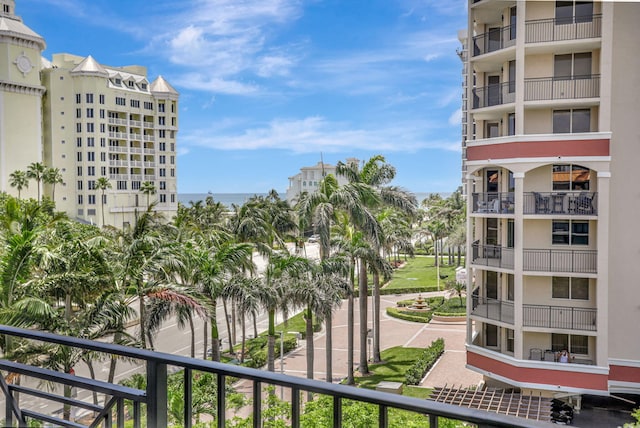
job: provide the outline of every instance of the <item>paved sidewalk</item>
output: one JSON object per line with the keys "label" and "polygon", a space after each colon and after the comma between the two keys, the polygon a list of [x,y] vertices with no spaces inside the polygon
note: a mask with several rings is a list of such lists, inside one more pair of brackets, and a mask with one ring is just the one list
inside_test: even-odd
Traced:
{"label": "paved sidewalk", "polygon": [[[381,297],[381,350],[395,346],[416,347],[428,347],[433,340],[442,337],[445,341],[445,352],[420,385],[425,387],[444,386],[468,386],[477,385],[482,379],[481,375],[465,368],[466,356],[464,346],[466,327],[464,323],[444,323],[432,322],[428,324],[409,322],[387,316],[385,309],[390,306],[395,306],[397,301],[411,298],[418,295],[390,295]],[[333,381],[337,382],[347,376],[347,304],[345,300],[340,308],[333,316],[333,351],[332,355],[333,367]],[[284,357],[284,374],[306,377],[306,341],[301,340],[298,348]],[[314,379],[326,380],[325,331],[314,334]],[[355,330],[354,363],[357,369],[360,348],[359,337],[359,312],[356,298],[355,311]],[[441,292],[421,293],[425,298],[444,294]],[[280,372],[280,358],[275,363],[276,372]],[[372,323],[370,314],[368,322],[371,329]],[[369,311],[371,314],[371,298],[369,298]],[[244,389],[240,383],[239,390]]]}

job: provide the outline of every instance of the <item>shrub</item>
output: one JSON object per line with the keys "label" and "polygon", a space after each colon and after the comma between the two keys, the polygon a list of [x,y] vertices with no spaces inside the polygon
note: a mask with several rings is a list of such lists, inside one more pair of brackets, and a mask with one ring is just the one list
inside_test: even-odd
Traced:
{"label": "shrub", "polygon": [[444,339],[440,338],[432,342],[430,346],[426,348],[422,356],[417,360],[414,363],[406,372],[406,385],[418,385],[427,372],[432,368],[444,351]]}
{"label": "shrub", "polygon": [[403,320],[408,321],[426,323],[430,321],[432,315],[430,311],[424,312],[415,312],[403,311],[393,307],[390,307],[386,309],[387,314],[392,317]]}

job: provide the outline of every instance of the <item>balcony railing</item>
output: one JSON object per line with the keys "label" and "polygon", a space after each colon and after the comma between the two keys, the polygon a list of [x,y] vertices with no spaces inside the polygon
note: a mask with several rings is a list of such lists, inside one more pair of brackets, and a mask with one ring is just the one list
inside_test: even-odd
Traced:
{"label": "balcony railing", "polygon": [[472,212],[475,213],[514,214],[514,192],[488,192],[486,193],[473,193],[473,205]]}
{"label": "balcony railing", "polygon": [[568,249],[564,250],[558,249],[523,249],[523,270],[528,271],[557,272],[566,273],[597,273],[597,250],[578,250]]}
{"label": "balcony railing", "polygon": [[[289,426],[299,427],[302,410],[301,403],[301,392],[311,392],[333,397],[333,426],[341,427],[343,418],[342,405],[344,399],[370,403],[378,406],[378,426],[388,427],[388,408],[395,408],[421,413],[429,416],[430,426],[437,427],[437,417],[442,417],[469,422],[484,427],[527,427],[546,426],[539,422],[421,399],[295,377],[276,373],[111,344],[4,326],[0,326],[0,334],[55,344],[78,349],[134,359],[146,367],[146,389],[142,390],[119,385],[6,360],[0,360],[0,369],[13,373],[24,375],[60,386],[65,385],[88,391],[103,393],[110,397],[102,406],[63,396],[59,393],[32,389],[17,385],[7,384],[4,377],[0,377],[0,384],[6,400],[5,424],[11,427],[16,419],[20,426],[27,426],[27,418],[63,426],[85,426],[61,419],[57,414],[44,414],[39,411],[23,407],[28,400],[18,401],[16,395],[33,396],[74,408],[87,409],[94,412],[95,419],[91,426],[111,426],[113,415],[118,428],[125,425],[125,404],[132,403],[133,427],[140,427],[145,420],[148,427],[166,427],[168,423],[167,408],[167,391],[168,365],[183,370],[184,396],[183,426],[189,428],[192,424],[192,387],[193,375],[200,371],[216,374],[217,391],[215,419],[218,427],[224,427],[227,419],[226,408],[226,385],[229,378],[245,379],[251,382],[253,403],[252,407],[253,427],[261,427],[263,418],[261,402],[263,385],[275,385],[291,390]],[[146,419],[141,416],[142,404],[146,404]]]}
{"label": "balcony railing", "polygon": [[471,314],[484,318],[507,323],[512,324],[514,323],[514,304],[510,301],[504,301],[496,299],[473,296],[472,309]]}
{"label": "balcony railing", "polygon": [[511,46],[515,46],[516,38],[516,25],[491,29],[487,32],[474,37],[473,38],[473,57],[503,49]]}
{"label": "balcony railing", "polygon": [[597,327],[597,309],[589,308],[581,308],[562,306],[554,306],[523,304],[523,326],[528,327],[536,327],[575,330],[596,331]]}
{"label": "balcony railing", "polygon": [[561,100],[572,99],[595,98],[600,96],[600,75],[584,75],[582,76],[532,78],[525,79],[524,87],[525,89],[525,101],[550,100]]}
{"label": "balcony railing", "polygon": [[597,192],[583,192],[570,191],[566,192],[524,192],[524,214],[538,214],[543,215],[547,214],[574,215],[597,215]]}
{"label": "balcony railing", "polygon": [[546,42],[595,38],[601,36],[601,15],[589,15],[587,16],[577,16],[570,18],[561,18],[557,19],[553,18],[548,19],[532,20],[526,22],[526,43],[531,43]]}
{"label": "balcony railing", "polygon": [[478,240],[472,244],[472,264],[493,267],[508,269],[514,269],[514,252],[513,248],[508,248],[497,245],[481,245]]}
{"label": "balcony railing", "polygon": [[490,85],[473,89],[473,109],[488,107],[516,102],[515,101],[515,81],[512,81],[503,83]]}

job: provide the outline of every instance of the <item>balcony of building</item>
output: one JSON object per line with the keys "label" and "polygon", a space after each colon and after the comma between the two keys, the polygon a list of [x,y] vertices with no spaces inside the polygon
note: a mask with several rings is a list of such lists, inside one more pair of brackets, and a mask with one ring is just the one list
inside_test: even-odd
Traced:
{"label": "balcony of building", "polygon": [[472,42],[472,57],[476,57],[515,46],[516,38],[516,25],[509,25],[511,26],[489,28],[487,32],[474,36]]}
{"label": "balcony of building", "polygon": [[597,250],[587,249],[576,249],[570,248],[566,249],[548,248],[534,249],[526,247],[523,251],[523,271],[527,272],[570,273],[597,274]]}
{"label": "balcony of building", "polygon": [[566,306],[555,306],[543,305],[523,304],[523,327],[570,330],[597,331],[597,308],[585,308]]}
{"label": "balcony of building", "polygon": [[[343,426],[343,404],[347,399],[376,405],[378,426],[387,428],[389,420],[389,409],[401,409],[428,415],[429,426],[438,427],[438,416],[487,427],[529,427],[546,426],[540,422],[427,400],[312,380],[282,374],[105,343],[4,326],[0,326],[0,333],[22,339],[60,345],[86,353],[98,353],[107,357],[121,357],[136,361],[144,368],[142,377],[146,380],[144,390],[7,360],[0,360],[0,368],[7,372],[48,383],[53,387],[43,390],[7,383],[4,377],[0,380],[6,404],[5,424],[27,426],[28,420],[61,426],[85,426],[63,419],[62,412],[45,413],[39,405],[43,400],[58,404],[60,409],[85,409],[92,416],[90,426],[123,426],[130,424],[135,427],[145,426],[159,428],[169,426],[168,405],[168,373],[173,370],[182,374],[184,387],[184,405],[180,415],[183,427],[191,427],[193,423],[193,379],[200,373],[213,373],[217,388],[214,419],[218,427],[223,427],[231,416],[227,409],[227,384],[232,379],[241,379],[249,383],[252,402],[249,408],[254,427],[262,426],[265,415],[261,404],[266,395],[264,387],[272,385],[288,390],[286,402],[290,410],[288,426],[299,427],[304,409],[303,392],[332,396],[333,426]],[[106,400],[96,403],[83,401],[77,396],[69,397],[64,394],[65,387],[75,388],[89,396],[93,393],[104,394]]]}
{"label": "balcony of building", "polygon": [[479,214],[486,214],[490,215],[499,214],[514,214],[514,192],[476,192],[472,194],[472,213]]}
{"label": "balcony of building", "polygon": [[514,324],[514,305],[512,301],[506,301],[483,297],[473,296],[471,315],[482,318],[506,323],[509,324]]}
{"label": "balcony of building", "polygon": [[108,119],[108,123],[112,125],[127,125],[127,121],[126,118],[109,117]]}
{"label": "balcony of building", "polygon": [[473,101],[472,105],[472,109],[480,109],[514,103],[515,101],[515,81],[511,81],[502,83],[492,84],[482,87],[474,88],[472,92]]}
{"label": "balcony of building", "polygon": [[524,101],[530,101],[573,100],[571,99],[582,100],[592,98],[598,98],[600,95],[600,75],[588,75],[561,77],[526,78],[524,82]]}
{"label": "balcony of building", "polygon": [[479,240],[472,243],[472,255],[471,264],[477,266],[481,266],[505,269],[514,269],[514,249],[497,245],[491,245],[481,244]]}
{"label": "balcony of building", "polygon": [[528,215],[578,216],[597,216],[597,192],[579,191],[556,191],[552,192],[524,192],[523,197],[524,201],[523,214]]}
{"label": "balcony of building", "polygon": [[580,16],[527,20],[525,24],[525,43],[529,44],[538,43],[568,41],[599,38],[601,37],[602,29],[602,17],[599,13]]}

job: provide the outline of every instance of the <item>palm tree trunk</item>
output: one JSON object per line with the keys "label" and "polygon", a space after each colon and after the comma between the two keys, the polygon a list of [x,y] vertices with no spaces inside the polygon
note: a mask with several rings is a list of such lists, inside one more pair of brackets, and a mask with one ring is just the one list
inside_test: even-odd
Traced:
{"label": "palm tree trunk", "polygon": [[241,334],[242,334],[241,338],[240,359],[240,364],[244,363],[245,356],[246,334],[246,318],[244,314],[245,313],[240,313],[241,321]]}
{"label": "palm tree trunk", "polygon": [[380,347],[380,316],[381,312],[380,303],[380,282],[379,273],[376,271],[374,271],[373,276],[373,305],[374,309],[373,314],[373,362],[377,363],[381,362]]}
{"label": "palm tree trunk", "polygon": [[104,209],[104,192],[103,190],[101,197],[101,208],[102,226],[104,227],[105,222]]}
{"label": "palm tree trunk", "polygon": [[237,304],[232,301],[231,306],[231,326],[234,345],[235,345],[235,341],[237,337],[237,310],[236,305]]}
{"label": "palm tree trunk", "polygon": [[348,325],[347,332],[347,339],[348,341],[347,346],[348,350],[347,363],[347,385],[355,385],[353,366],[354,368],[354,305],[354,290],[355,278],[354,259],[351,260],[350,275],[350,288],[348,297],[347,316],[347,321]]}
{"label": "palm tree trunk", "polygon": [[311,310],[309,305],[306,310],[306,343],[307,347],[306,352],[307,374],[307,379],[314,379],[314,365],[313,367],[314,359],[313,330],[313,318]]}
{"label": "palm tree trunk", "polygon": [[326,334],[325,338],[326,348],[326,382],[332,383],[332,328],[332,314],[330,313],[325,316],[325,326]]}
{"label": "palm tree trunk", "polygon": [[359,274],[358,278],[359,288],[359,302],[360,334],[360,359],[359,370],[362,375],[365,375],[369,373],[367,357],[367,339],[368,331],[367,308],[367,268],[365,260],[360,260]]}
{"label": "palm tree trunk", "polygon": [[[140,340],[142,348],[146,350],[146,344],[145,323],[145,319],[144,302],[143,297],[140,293],[138,296],[139,304],[139,314],[140,336]],[[141,284],[138,282],[138,288],[141,289]]]}
{"label": "palm tree trunk", "polygon": [[[220,361],[220,349],[219,332],[215,315],[210,317],[211,323],[211,337],[212,357],[212,361]],[[206,360],[206,354],[205,357]]]}
{"label": "palm tree trunk", "polygon": [[195,329],[193,319],[191,315],[189,314],[188,318],[191,334],[191,358],[195,358]]}
{"label": "palm tree trunk", "polygon": [[267,358],[267,370],[273,372],[275,371],[275,351],[274,353],[275,345],[275,309],[268,309],[268,335]]}
{"label": "palm tree trunk", "polygon": [[[231,326],[229,321],[229,317],[226,299],[223,299],[223,306],[225,317],[225,321],[227,328],[228,334],[229,348],[229,352],[232,353],[233,352],[234,340],[232,334]],[[212,323],[212,333],[213,331],[214,326]],[[216,333],[217,331],[217,324],[216,326]]]}
{"label": "palm tree trunk", "polygon": [[[91,379],[96,381],[95,370],[92,360],[88,358],[84,358],[86,359],[83,359],[89,370]],[[93,391],[92,396],[93,394],[93,403],[98,406],[98,395],[96,391]]]}
{"label": "palm tree trunk", "polygon": [[204,346],[203,353],[203,359],[207,360],[208,340],[208,323],[205,319],[203,327],[203,348]]}
{"label": "palm tree trunk", "polygon": [[259,334],[258,331],[257,326],[257,322],[256,317],[257,319],[255,312],[252,312],[252,316],[254,333],[254,338],[257,338]]}

